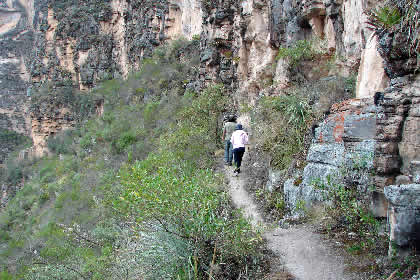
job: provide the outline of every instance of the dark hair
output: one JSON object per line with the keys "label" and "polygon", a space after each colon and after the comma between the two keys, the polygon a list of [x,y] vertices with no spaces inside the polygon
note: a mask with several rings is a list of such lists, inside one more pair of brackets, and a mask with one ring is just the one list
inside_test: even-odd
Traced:
{"label": "dark hair", "polygon": [[237,124],[235,128],[235,130],[242,130],[243,128],[241,124]]}
{"label": "dark hair", "polygon": [[235,122],[237,118],[236,117],[236,116],[232,114],[228,116],[228,121],[231,122]]}

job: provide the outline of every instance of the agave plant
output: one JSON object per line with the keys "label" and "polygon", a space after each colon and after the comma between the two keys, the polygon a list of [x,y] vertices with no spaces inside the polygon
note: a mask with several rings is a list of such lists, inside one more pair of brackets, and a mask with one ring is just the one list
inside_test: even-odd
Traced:
{"label": "agave plant", "polygon": [[369,18],[367,24],[371,26],[372,29],[390,29],[400,23],[402,19],[402,16],[399,10],[396,6],[383,6],[371,10],[368,14]]}
{"label": "agave plant", "polygon": [[274,102],[273,106],[280,111],[284,112],[288,120],[288,123],[298,128],[302,128],[304,125],[308,116],[310,115],[311,109],[308,103],[304,98],[293,95],[289,95],[285,96],[281,96]]}
{"label": "agave plant", "polygon": [[368,18],[367,24],[369,25],[371,29],[378,30],[392,30],[404,33],[407,37],[407,41],[410,45],[410,50],[417,54],[420,52],[420,0],[387,0],[384,4],[367,12]]}

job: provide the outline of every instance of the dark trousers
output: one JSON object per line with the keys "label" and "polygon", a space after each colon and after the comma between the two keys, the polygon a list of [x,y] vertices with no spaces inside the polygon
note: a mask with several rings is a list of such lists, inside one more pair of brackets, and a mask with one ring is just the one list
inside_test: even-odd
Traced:
{"label": "dark trousers", "polygon": [[225,152],[224,154],[225,162],[230,164],[232,163],[233,153],[232,149],[233,147],[231,142],[229,141],[231,140],[225,140]]}
{"label": "dark trousers", "polygon": [[242,159],[245,151],[245,147],[241,147],[239,148],[233,149],[233,154],[234,160],[236,167],[236,171],[239,172],[240,170]]}

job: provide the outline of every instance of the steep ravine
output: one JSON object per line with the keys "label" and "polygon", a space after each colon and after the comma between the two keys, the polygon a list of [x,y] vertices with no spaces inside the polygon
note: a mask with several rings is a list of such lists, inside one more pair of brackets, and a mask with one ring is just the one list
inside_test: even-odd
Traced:
{"label": "steep ravine", "polygon": [[[248,169],[252,167],[246,165],[242,168],[243,172],[237,177],[232,177],[232,168],[225,166],[223,171],[229,183],[229,191],[233,202],[236,207],[242,210],[245,216],[250,219],[253,225],[264,229],[264,237],[267,241],[267,247],[276,255],[270,261],[271,270],[266,279],[276,279],[280,280],[289,279],[314,280],[342,280],[361,279],[356,276],[348,272],[347,273],[344,259],[337,250],[332,248],[319,234],[315,233],[313,227],[308,224],[292,226],[286,229],[265,222],[263,215],[259,212],[258,207],[244,187],[248,179]],[[250,161],[247,152],[244,157],[244,161]]]}

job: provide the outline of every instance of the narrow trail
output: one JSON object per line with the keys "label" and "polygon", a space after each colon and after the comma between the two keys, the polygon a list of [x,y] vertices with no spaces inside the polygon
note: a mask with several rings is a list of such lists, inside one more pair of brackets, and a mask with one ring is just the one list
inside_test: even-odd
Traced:
{"label": "narrow trail", "polygon": [[[339,257],[327,242],[323,240],[320,235],[313,232],[311,226],[307,225],[301,225],[295,226],[285,229],[265,223],[263,216],[259,211],[257,206],[245,188],[247,180],[247,171],[249,167],[245,166],[242,167],[243,172],[237,177],[232,176],[232,167],[224,166],[224,172],[229,181],[230,192],[234,205],[238,208],[242,209],[245,216],[250,219],[253,226],[260,226],[264,228],[264,237],[267,241],[268,247],[277,257],[272,259],[270,275],[266,279],[275,280],[289,280],[293,279],[304,280],[347,280],[360,279],[345,271],[344,257]],[[243,160],[248,161],[246,153]]]}

